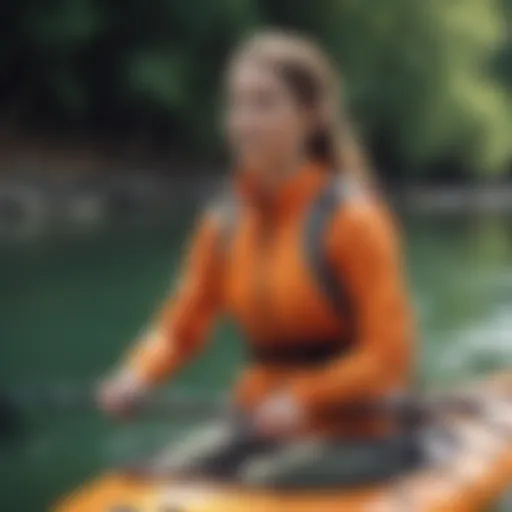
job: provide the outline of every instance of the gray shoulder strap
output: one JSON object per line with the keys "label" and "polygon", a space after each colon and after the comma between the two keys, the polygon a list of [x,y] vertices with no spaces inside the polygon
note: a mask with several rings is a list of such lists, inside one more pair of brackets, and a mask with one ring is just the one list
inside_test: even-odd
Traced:
{"label": "gray shoulder strap", "polygon": [[313,277],[321,291],[330,303],[333,309],[338,315],[351,317],[352,309],[346,292],[346,288],[338,273],[333,268],[326,254],[325,241],[325,234],[336,213],[346,200],[358,190],[357,186],[342,175],[338,175],[331,180],[320,194],[312,206],[306,221],[304,237],[305,252],[308,264]]}
{"label": "gray shoulder strap", "polygon": [[218,248],[219,254],[224,255],[228,249],[235,234],[239,213],[239,205],[231,186],[225,186],[221,193],[214,202],[214,204],[212,208],[219,219],[220,229],[219,227],[218,244]]}

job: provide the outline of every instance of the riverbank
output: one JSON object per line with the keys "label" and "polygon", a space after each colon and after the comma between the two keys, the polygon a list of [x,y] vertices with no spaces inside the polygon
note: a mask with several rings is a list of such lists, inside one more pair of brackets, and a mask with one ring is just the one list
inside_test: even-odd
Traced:
{"label": "riverbank", "polygon": [[[0,235],[39,232],[52,228],[67,227],[72,229],[89,228],[113,220],[155,220],[165,218],[184,207],[195,209],[206,203],[215,193],[220,181],[218,172],[206,172],[173,176],[137,171],[104,175],[75,174],[6,176],[0,179]],[[475,186],[461,185],[443,186],[431,185],[399,186],[388,187],[385,192],[396,209],[412,214],[437,215],[483,214],[512,214],[512,182],[507,184]]]}
{"label": "riverbank", "polygon": [[436,185],[406,186],[391,188],[388,192],[392,202],[397,206],[411,212],[430,214],[490,213],[505,214],[512,214],[512,182],[495,185],[460,185],[444,186]]}

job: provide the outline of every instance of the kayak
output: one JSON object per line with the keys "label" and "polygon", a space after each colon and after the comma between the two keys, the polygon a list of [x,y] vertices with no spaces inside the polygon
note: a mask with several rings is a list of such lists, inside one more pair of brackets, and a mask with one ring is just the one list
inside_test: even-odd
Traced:
{"label": "kayak", "polygon": [[247,510],[254,512],[401,512],[477,512],[495,504],[512,488],[512,373],[496,375],[464,387],[463,391],[480,397],[483,406],[471,413],[444,411],[442,423],[455,441],[451,450],[431,457],[419,468],[388,481],[366,488],[287,491],[245,489],[234,485],[176,479],[142,477],[120,471],[112,471],[85,485],[65,497],[52,509],[56,512],[241,512]]}

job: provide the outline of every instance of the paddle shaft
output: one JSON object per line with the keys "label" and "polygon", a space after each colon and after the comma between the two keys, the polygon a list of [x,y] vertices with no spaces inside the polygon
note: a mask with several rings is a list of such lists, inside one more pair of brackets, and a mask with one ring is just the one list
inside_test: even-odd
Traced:
{"label": "paddle shaft", "polygon": [[[480,397],[448,395],[435,398],[428,398],[406,395],[408,396],[396,396],[373,403],[361,404],[346,404],[333,408],[332,413],[341,418],[390,416],[406,423],[417,424],[426,422],[440,414],[448,412],[474,415],[479,413],[485,405]],[[8,403],[11,409],[75,412],[99,409],[96,394],[92,386],[71,386],[53,386],[19,389],[10,392],[0,393],[0,402]],[[234,411],[227,401],[214,398],[175,392],[171,394],[156,394],[144,397],[134,403],[134,412],[144,415],[150,415],[208,419],[215,416],[224,416]]]}
{"label": "paddle shaft", "polygon": [[[21,411],[69,412],[98,411],[99,405],[94,386],[68,386],[49,386],[33,388],[25,388],[0,392],[0,404],[6,405],[5,409]],[[192,418],[208,418],[214,416],[226,414],[229,410],[228,403],[217,398],[200,397],[196,395],[175,392],[171,394],[156,394],[142,397],[134,402],[133,407],[134,412],[141,415],[156,416],[166,416]]]}

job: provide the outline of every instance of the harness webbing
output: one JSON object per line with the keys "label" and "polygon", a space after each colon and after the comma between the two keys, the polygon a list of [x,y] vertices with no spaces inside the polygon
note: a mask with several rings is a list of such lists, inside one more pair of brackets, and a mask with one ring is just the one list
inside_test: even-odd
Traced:
{"label": "harness webbing", "polygon": [[[348,338],[353,339],[355,320],[350,302],[342,279],[333,267],[326,254],[325,239],[325,234],[331,223],[338,208],[342,207],[342,203],[351,192],[350,184],[344,176],[338,175],[328,182],[328,183],[313,203],[307,216],[303,234],[303,248],[309,268],[317,285],[337,315],[344,318],[348,323],[349,327]],[[223,201],[223,224],[219,236],[219,244],[224,252],[228,251],[237,230],[237,220],[239,209],[232,194],[225,194]]]}

